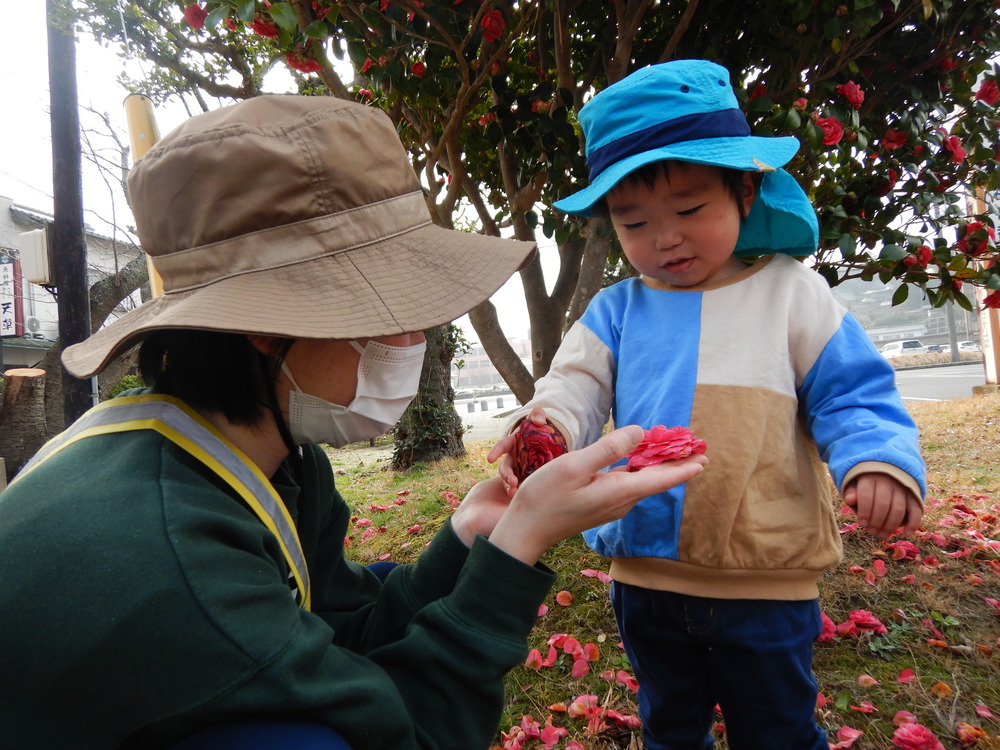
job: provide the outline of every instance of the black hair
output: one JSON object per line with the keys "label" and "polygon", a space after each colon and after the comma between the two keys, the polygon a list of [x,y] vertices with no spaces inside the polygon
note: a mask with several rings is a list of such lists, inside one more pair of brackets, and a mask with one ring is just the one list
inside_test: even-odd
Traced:
{"label": "black hair", "polygon": [[159,392],[179,398],[195,409],[218,413],[233,423],[252,427],[258,425],[267,410],[274,414],[280,431],[286,431],[275,394],[275,386],[280,365],[295,339],[275,338],[267,354],[258,350],[245,334],[191,329],[171,329],[152,332],[141,343],[138,357],[139,371],[145,382]]}
{"label": "black hair", "polygon": [[[633,186],[642,184],[651,190],[657,181],[661,176],[669,179],[669,171],[672,163],[684,165],[688,162],[668,160],[662,160],[647,164],[625,175],[616,185],[628,185]],[[745,219],[744,206],[744,191],[743,182],[745,171],[726,167],[716,167],[719,171],[724,186],[736,202],[741,219]],[[597,207],[603,216],[607,217],[609,212],[607,206],[606,197],[602,196]],[[759,173],[752,173],[755,185],[759,190],[760,180]]]}

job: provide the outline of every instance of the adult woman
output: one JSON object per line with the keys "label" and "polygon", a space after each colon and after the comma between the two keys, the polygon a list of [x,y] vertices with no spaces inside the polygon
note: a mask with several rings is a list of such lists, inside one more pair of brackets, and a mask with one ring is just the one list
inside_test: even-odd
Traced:
{"label": "adult woman", "polygon": [[342,541],[351,513],[334,488],[329,463],[315,441],[337,445],[375,435],[394,423],[416,390],[424,329],[452,319],[491,294],[528,256],[530,245],[441,230],[430,223],[422,194],[388,117],[361,105],[325,98],[263,97],[194,118],[163,139],[137,164],[129,181],[140,236],[162,277],[165,293],[63,353],[65,365],[77,376],[90,375],[126,346],[141,339],[140,365],[154,389],[101,404],[45,447],[0,498],[0,609],[0,727],[15,747],[166,747],[208,725],[251,717],[299,717],[333,727],[351,748],[474,748],[488,745],[500,714],[502,674],[525,655],[525,639],[553,575],[536,562],[549,545],[598,522],[621,515],[643,495],[688,479],[702,468],[696,461],[637,474],[593,475],[639,442],[639,428],[620,430],[593,450],[552,462],[510,502],[495,480],[476,486],[416,563],[396,568],[385,581],[343,558]]}

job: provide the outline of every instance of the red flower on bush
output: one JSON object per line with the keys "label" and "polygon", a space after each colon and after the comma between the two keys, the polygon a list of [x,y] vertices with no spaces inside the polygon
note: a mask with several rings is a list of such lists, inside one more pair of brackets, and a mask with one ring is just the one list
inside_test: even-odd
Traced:
{"label": "red flower on bush", "polygon": [[566,441],[556,428],[549,423],[539,426],[529,420],[524,420],[515,435],[515,442],[513,450],[514,470],[520,483],[544,464],[567,452]]}
{"label": "red flower on bush", "polygon": [[928,728],[918,723],[908,723],[898,726],[893,735],[892,744],[902,750],[945,750],[944,746]]}
{"label": "red flower on bush", "polygon": [[805,110],[808,104],[807,99],[801,97],[793,100],[793,108],[800,112]]}
{"label": "red flower on bush", "polygon": [[419,61],[414,63],[411,67],[411,71],[414,76],[421,77],[425,74],[426,70],[426,65],[422,62]]}
{"label": "red flower on bush", "polygon": [[757,85],[748,97],[748,101],[752,101],[757,98],[767,95],[766,85],[762,83]]}
{"label": "red flower on bush", "polygon": [[834,145],[840,142],[843,136],[843,125],[839,119],[833,116],[824,118],[817,118],[814,123],[823,131],[823,145]]}
{"label": "red flower on bush", "polygon": [[203,29],[208,14],[199,4],[195,3],[187,6],[184,10],[184,18],[188,25],[197,30]]}
{"label": "red flower on bush", "polygon": [[855,110],[860,108],[864,100],[864,93],[857,83],[850,81],[845,84],[841,84],[835,87],[835,91],[843,95]]}
{"label": "red flower on bush", "polygon": [[373,65],[373,62],[371,58],[367,58],[363,64],[361,68],[361,73],[367,73]]}
{"label": "red flower on bush", "polygon": [[995,105],[1000,98],[1000,93],[995,79],[985,79],[975,95],[974,100],[983,102],[990,106]]}
{"label": "red flower on bush", "polygon": [[262,36],[270,38],[275,38],[279,36],[279,31],[276,26],[264,20],[258,14],[254,19],[250,26],[255,33]]}
{"label": "red flower on bush", "polygon": [[[983,222],[975,221],[965,225],[963,236],[956,244],[957,249],[967,255],[975,257],[986,251],[989,241],[996,238],[995,231],[992,226],[985,226]],[[985,228],[985,234],[981,240],[976,241],[975,236],[980,234]]]}
{"label": "red flower on bush", "polygon": [[286,54],[286,61],[289,66],[304,73],[309,73],[316,72],[322,69],[323,65],[313,57],[298,53],[292,53]]}
{"label": "red flower on bush", "polygon": [[894,150],[901,147],[906,144],[909,136],[907,132],[897,130],[893,128],[889,128],[883,137],[882,142],[883,147],[889,150]]}
{"label": "red flower on bush", "polygon": [[961,163],[966,159],[967,153],[962,147],[960,139],[956,136],[949,136],[944,140],[943,145],[945,149],[951,153],[953,163]]}
{"label": "red flower on bush", "polygon": [[483,32],[483,39],[487,42],[497,42],[502,36],[505,30],[505,23],[502,14],[499,10],[493,10],[486,13],[482,19],[480,25]]}
{"label": "red flower on bush", "polygon": [[993,290],[983,299],[983,305],[987,308],[1000,309],[1000,290]]}
{"label": "red flower on bush", "polygon": [[705,442],[697,438],[691,430],[682,426],[667,428],[661,424],[645,431],[643,439],[629,454],[627,465],[629,471],[637,471],[643,468],[705,452],[707,447]]}
{"label": "red flower on bush", "polygon": [[887,180],[876,187],[874,191],[878,196],[885,196],[894,188],[898,181],[898,172],[892,168],[887,169]]}

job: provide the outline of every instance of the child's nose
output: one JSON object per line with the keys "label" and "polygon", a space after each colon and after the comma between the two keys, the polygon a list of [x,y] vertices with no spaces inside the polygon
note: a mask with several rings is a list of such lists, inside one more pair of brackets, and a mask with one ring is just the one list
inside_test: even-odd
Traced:
{"label": "child's nose", "polygon": [[660,250],[667,250],[676,247],[681,241],[681,234],[677,227],[669,223],[665,223],[659,227],[656,236],[656,247]]}

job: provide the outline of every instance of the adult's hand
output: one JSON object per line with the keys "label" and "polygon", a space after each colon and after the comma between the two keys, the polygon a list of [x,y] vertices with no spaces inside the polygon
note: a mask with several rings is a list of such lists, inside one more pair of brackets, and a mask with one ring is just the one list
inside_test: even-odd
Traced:
{"label": "adult's hand", "polygon": [[500,477],[493,477],[476,484],[467,494],[452,516],[452,529],[462,542],[470,548],[477,535],[490,536],[499,520],[508,509],[510,498]]}
{"label": "adult's hand", "polygon": [[539,469],[523,483],[489,536],[491,542],[511,555],[528,564],[535,564],[549,547],[584,530],[621,518],[642,498],[659,493],[690,480],[703,470],[708,458],[700,455],[645,468],[634,473],[616,469],[606,473],[600,470],[625,457],[643,438],[643,429],[635,424],[613,431],[588,447],[560,456]]}

